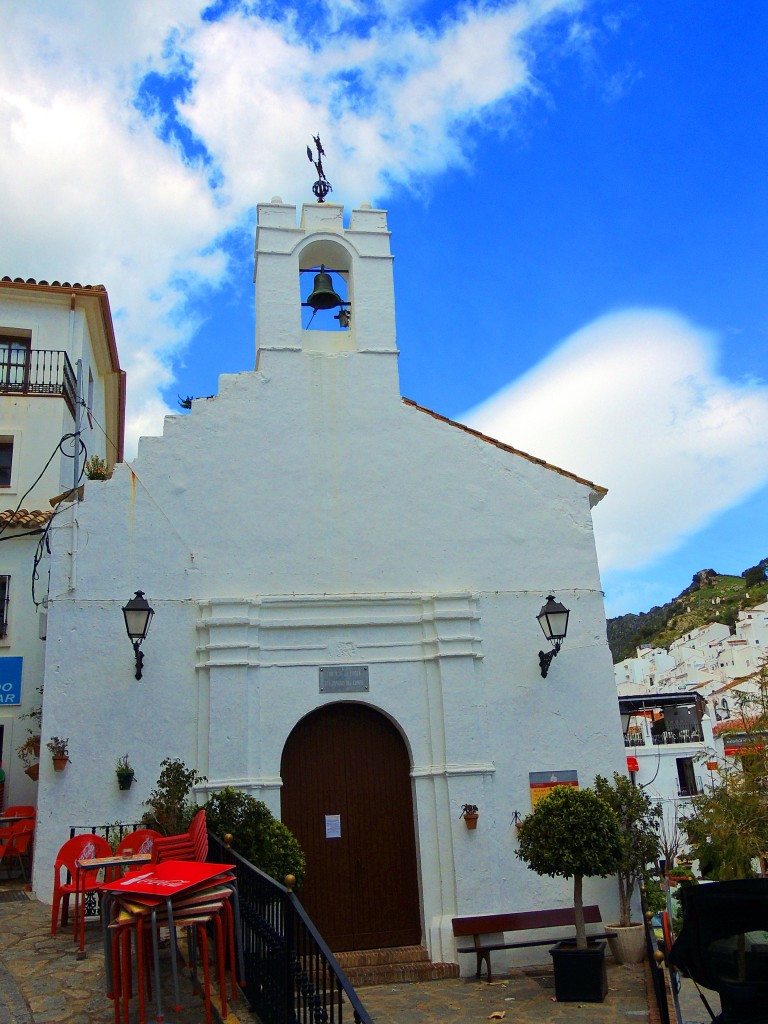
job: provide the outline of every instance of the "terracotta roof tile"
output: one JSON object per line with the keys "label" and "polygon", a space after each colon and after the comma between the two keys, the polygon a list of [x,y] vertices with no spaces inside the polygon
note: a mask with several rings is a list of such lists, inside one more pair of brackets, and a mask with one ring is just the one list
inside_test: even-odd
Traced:
{"label": "terracotta roof tile", "polygon": [[106,291],[105,286],[100,284],[96,285],[83,285],[77,282],[74,283],[57,281],[49,282],[45,280],[37,280],[33,278],[24,279],[19,277],[15,278],[9,276],[5,276],[0,279],[0,284],[5,286],[14,285],[31,286],[29,287],[59,288],[69,290],[75,289],[81,291],[94,291],[101,292]]}
{"label": "terracotta roof tile", "polygon": [[418,404],[410,399],[402,398],[404,403],[434,418],[495,446],[502,450],[521,457],[532,463],[553,471],[578,483],[588,486],[599,496],[598,500],[608,493],[606,488],[589,480],[550,464],[542,459],[535,457],[458,422],[454,421]]}
{"label": "terracotta roof tile", "polygon": [[52,516],[52,512],[38,509],[28,510],[22,508],[14,513],[14,509],[8,509],[0,512],[0,527],[7,528],[41,528],[46,526]]}

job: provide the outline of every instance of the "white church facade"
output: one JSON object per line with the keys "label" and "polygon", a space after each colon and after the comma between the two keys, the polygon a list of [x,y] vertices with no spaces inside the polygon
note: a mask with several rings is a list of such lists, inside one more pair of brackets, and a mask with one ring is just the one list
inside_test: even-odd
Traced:
{"label": "white church facade", "polygon": [[[176,756],[208,777],[197,797],[231,785],[262,800],[296,832],[308,855],[307,881],[300,896],[333,949],[426,944],[434,961],[457,961],[450,919],[457,915],[569,904],[570,883],[534,875],[516,857],[515,819],[530,812],[533,781],[573,772],[582,786],[626,766],[591,518],[604,489],[404,400],[399,391],[390,236],[384,211],[356,208],[345,227],[341,206],[307,203],[301,212],[277,199],[259,207],[256,249],[257,360],[255,370],[221,377],[218,396],[193,402],[191,414],[167,417],[163,436],[142,438],[135,463],[118,465],[110,481],[88,483],[87,498],[54,524],[42,736],[68,736],[71,762],[64,773],[41,766],[35,868],[35,891],[49,899],[53,859],[72,826],[138,820],[163,758]],[[308,330],[303,327],[300,282],[322,265],[344,284],[350,326]],[[144,650],[143,676],[138,682],[120,608],[141,589],[155,612]],[[538,651],[548,648],[535,617],[551,593],[571,611],[567,637],[544,679]],[[584,901],[600,903],[605,921],[615,914],[615,881],[586,880]],[[127,793],[117,789],[113,761],[127,751],[138,779]],[[478,827],[470,832],[459,815],[464,804],[478,805]]]}

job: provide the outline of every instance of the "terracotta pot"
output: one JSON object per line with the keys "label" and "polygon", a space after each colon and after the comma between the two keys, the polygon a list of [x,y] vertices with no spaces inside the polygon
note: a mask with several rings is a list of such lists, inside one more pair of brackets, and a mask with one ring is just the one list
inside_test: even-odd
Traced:
{"label": "terracotta pot", "polygon": [[467,829],[471,830],[475,830],[477,828],[478,814],[465,814],[464,819]]}
{"label": "terracotta pot", "polygon": [[69,758],[66,756],[56,756],[52,756],[53,766],[55,771],[60,772],[64,770],[69,762]]}
{"label": "terracotta pot", "polygon": [[41,738],[42,737],[38,736],[33,738],[33,752],[35,757],[39,758],[40,754],[41,744]]}
{"label": "terracotta pot", "polygon": [[608,943],[615,961],[619,964],[633,964],[640,963],[645,957],[645,925],[639,924],[624,926],[609,924],[608,929],[617,933],[616,937],[608,937]]}
{"label": "terracotta pot", "polygon": [[39,777],[39,762],[31,765],[24,769],[25,773],[28,777],[34,781],[37,781]]}

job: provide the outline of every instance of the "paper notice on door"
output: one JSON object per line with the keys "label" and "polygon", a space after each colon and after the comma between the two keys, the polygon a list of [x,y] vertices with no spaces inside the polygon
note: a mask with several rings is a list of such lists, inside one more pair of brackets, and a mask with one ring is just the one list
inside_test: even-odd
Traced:
{"label": "paper notice on door", "polygon": [[341,838],[341,827],[340,814],[334,814],[332,815],[325,815],[325,831],[326,839]]}

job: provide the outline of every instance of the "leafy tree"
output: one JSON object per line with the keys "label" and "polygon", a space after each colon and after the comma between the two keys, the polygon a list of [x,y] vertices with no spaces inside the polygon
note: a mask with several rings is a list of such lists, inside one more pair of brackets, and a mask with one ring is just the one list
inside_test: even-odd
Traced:
{"label": "leafy tree", "polygon": [[166,758],[161,763],[161,771],[156,786],[145,803],[150,809],[142,816],[142,823],[167,835],[176,835],[186,830],[197,808],[191,800],[190,795],[193,786],[208,780],[194,769],[188,769],[182,760]]}
{"label": "leafy tree", "polygon": [[681,825],[687,836],[693,854],[699,861],[704,875],[717,881],[755,876],[753,862],[757,861],[765,872],[765,860],[768,849],[768,753],[765,746],[768,741],[768,661],[764,661],[754,678],[756,689],[752,691],[736,690],[734,696],[738,712],[737,720],[746,740],[740,756],[722,763],[718,782],[709,790],[693,799],[692,813],[682,820]]}
{"label": "leafy tree", "polygon": [[305,857],[293,833],[279,820],[274,817],[264,802],[258,800],[231,787],[227,787],[218,793],[214,794],[204,806],[209,830],[220,838],[229,833],[233,835],[232,846],[239,854],[276,880],[282,882],[287,874],[295,875],[297,888],[302,884],[305,870]]}
{"label": "leafy tree", "polygon": [[518,836],[519,842],[516,855],[538,874],[574,879],[574,902],[577,948],[587,948],[587,943],[583,911],[583,878],[594,876],[606,877],[617,870],[621,862],[623,847],[618,817],[612,808],[589,788],[580,790],[569,786],[557,786],[544,798],[538,802],[534,811],[523,820]]}
{"label": "leafy tree", "polygon": [[753,587],[765,582],[767,578],[766,573],[766,568],[762,561],[756,565],[747,569],[742,573],[746,586]]}
{"label": "leafy tree", "polygon": [[649,865],[655,865],[659,850],[659,829],[661,818],[661,804],[654,804],[646,793],[635,785],[624,775],[614,771],[613,782],[599,775],[595,779],[594,789],[597,796],[606,802],[616,814],[619,822],[622,848],[620,861],[617,872],[620,912],[619,926],[626,927],[631,925],[631,903],[635,888],[642,880]]}

